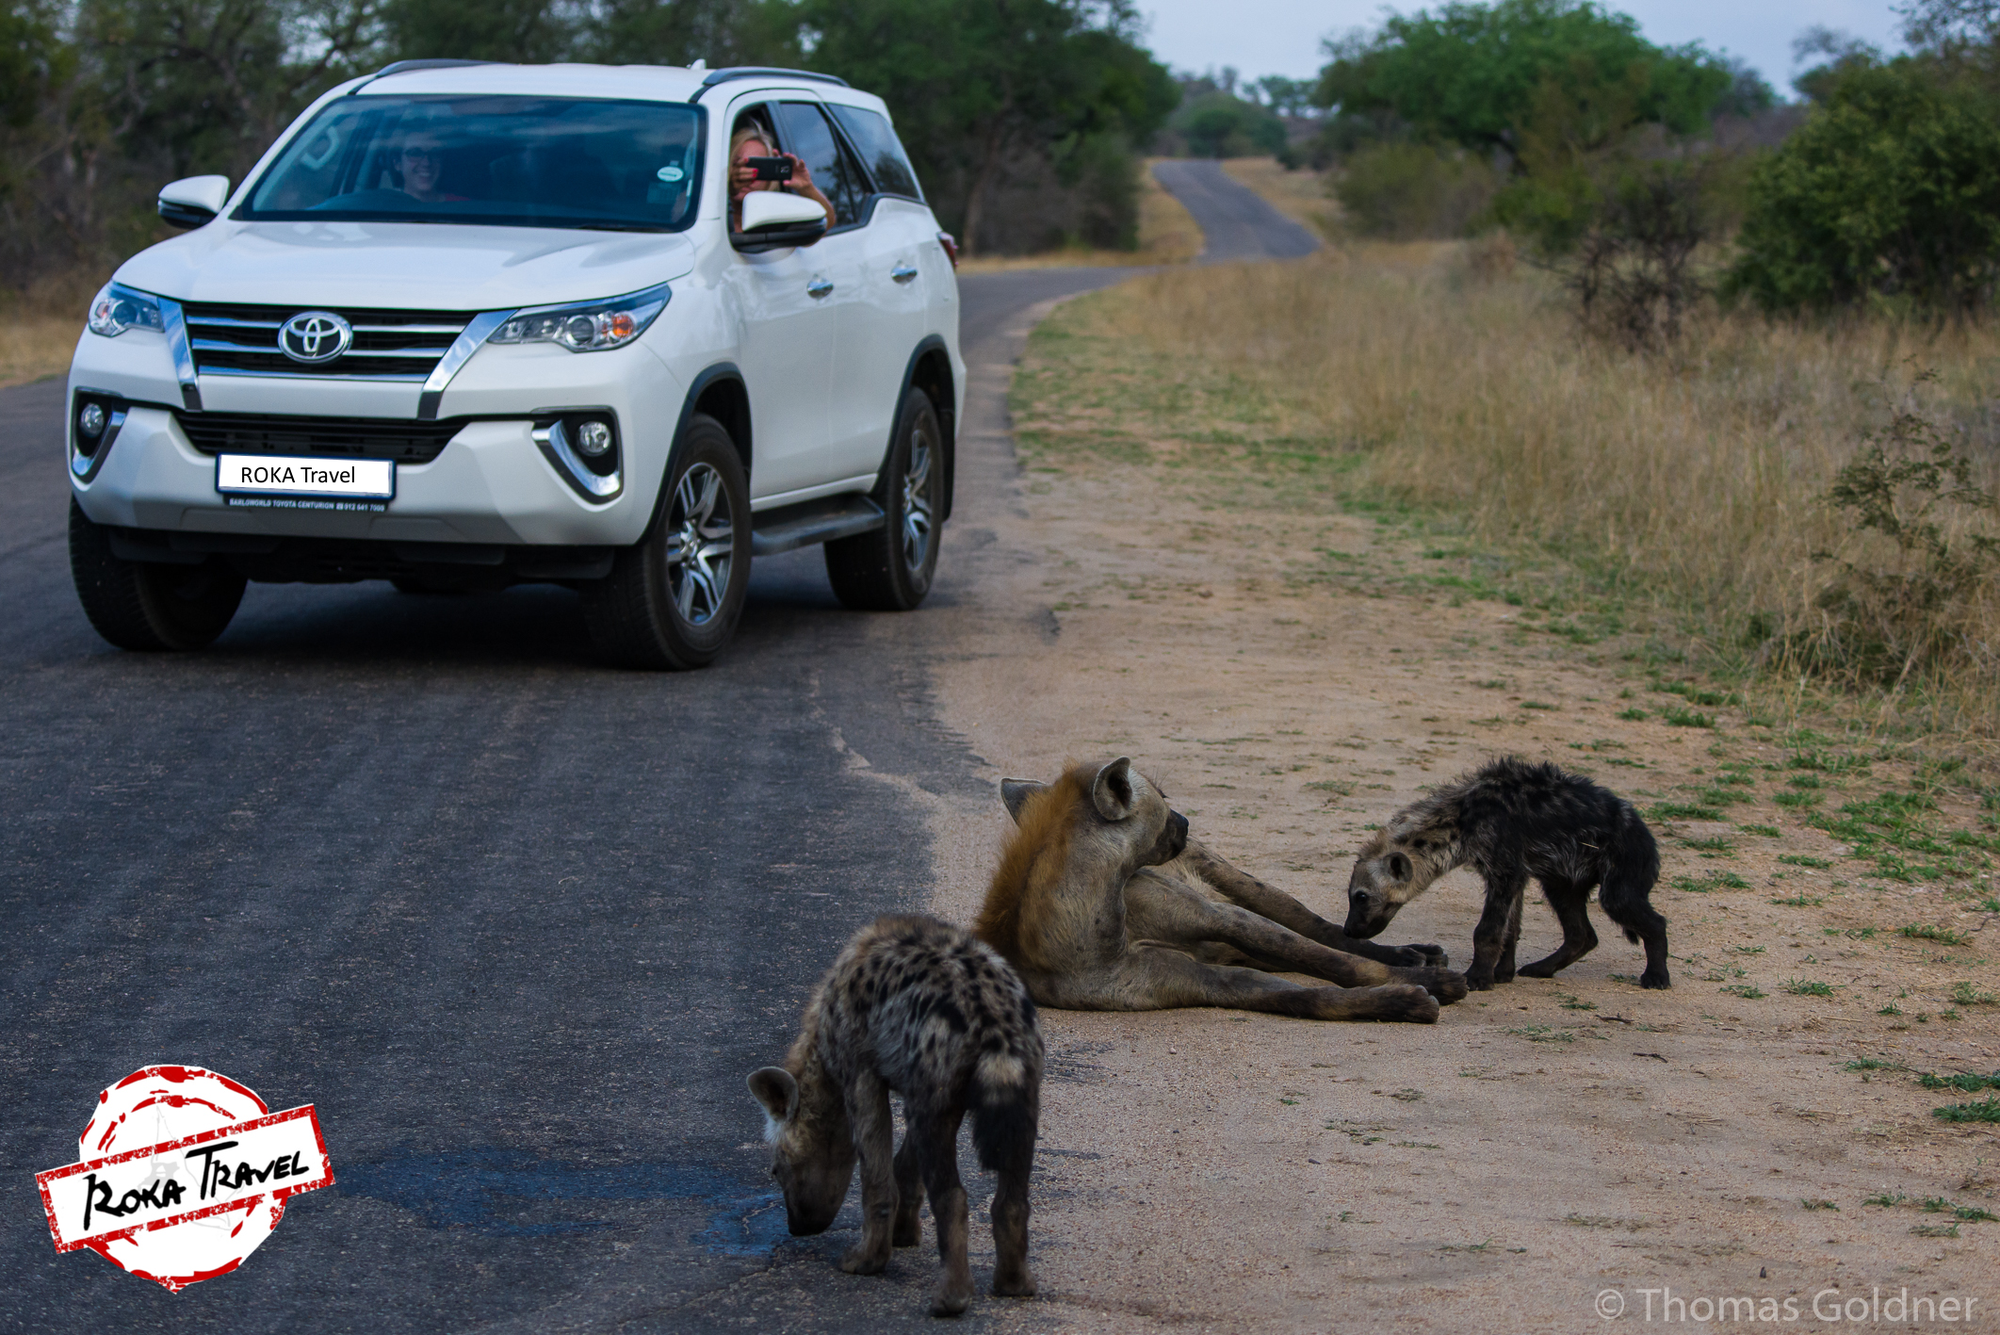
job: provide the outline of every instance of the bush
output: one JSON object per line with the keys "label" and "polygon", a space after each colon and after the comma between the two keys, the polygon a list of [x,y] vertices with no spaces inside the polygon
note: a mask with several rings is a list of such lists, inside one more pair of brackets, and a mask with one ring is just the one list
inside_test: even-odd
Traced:
{"label": "bush", "polygon": [[1761,164],[1751,177],[1739,259],[1728,276],[1725,292],[1746,296],[1768,312],[1826,311],[1875,300],[1929,315],[1969,316],[1989,304],[2000,267],[2000,132],[1991,99],[1971,86],[1946,82],[1930,67],[1906,58],[1887,65],[1853,63],[1831,74],[1822,104],[1791,139]]}
{"label": "bush", "polygon": [[1992,493],[1974,481],[1972,461],[1949,431],[1924,412],[1905,411],[1836,473],[1827,498],[1851,533],[1877,535],[1878,558],[1864,563],[1821,552],[1816,557],[1839,571],[1816,601],[1828,620],[1797,648],[1805,665],[1895,688],[1913,673],[1947,672],[1991,657],[1985,639],[2000,539],[1971,530],[1970,521],[2000,509]]}
{"label": "bush", "polygon": [[1410,142],[1389,142],[1362,149],[1350,157],[1335,184],[1333,191],[1357,230],[1365,235],[1398,239],[1447,238],[1461,235],[1489,206],[1501,184],[1498,172],[1483,159],[1458,151]]}
{"label": "bush", "polygon": [[1239,98],[1227,90],[1216,90],[1189,99],[1169,119],[1167,129],[1181,141],[1187,156],[1217,158],[1275,155],[1285,150],[1287,137],[1283,123],[1270,108]]}

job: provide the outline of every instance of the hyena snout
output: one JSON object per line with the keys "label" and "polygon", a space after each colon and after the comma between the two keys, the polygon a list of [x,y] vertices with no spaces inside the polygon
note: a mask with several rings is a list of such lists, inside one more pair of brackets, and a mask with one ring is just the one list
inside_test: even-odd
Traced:
{"label": "hyena snout", "polygon": [[1166,822],[1158,839],[1148,855],[1146,865],[1161,865],[1181,855],[1186,848],[1189,831],[1189,823],[1183,814],[1170,810]]}
{"label": "hyena snout", "polygon": [[1350,892],[1350,911],[1343,929],[1347,936],[1363,939],[1373,938],[1386,928],[1399,906],[1390,903],[1381,892],[1361,889]]}

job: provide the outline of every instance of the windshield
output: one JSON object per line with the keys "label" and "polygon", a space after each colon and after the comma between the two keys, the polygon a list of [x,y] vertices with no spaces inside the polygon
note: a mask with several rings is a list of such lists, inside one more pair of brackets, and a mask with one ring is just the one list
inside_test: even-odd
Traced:
{"label": "windshield", "polygon": [[432,97],[348,96],[328,104],[292,141],[258,183],[238,217],[253,220],[378,220],[623,230],[680,230],[692,223],[700,180],[701,111],[666,103],[516,96]]}

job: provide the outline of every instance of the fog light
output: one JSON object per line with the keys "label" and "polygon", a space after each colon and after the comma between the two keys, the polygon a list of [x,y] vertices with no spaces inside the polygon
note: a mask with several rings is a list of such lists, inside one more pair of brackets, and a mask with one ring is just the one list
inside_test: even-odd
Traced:
{"label": "fog light", "polygon": [[107,420],[106,412],[100,404],[93,402],[86,404],[78,414],[78,427],[81,435],[94,440],[102,434]]}
{"label": "fog light", "polygon": [[612,447],[612,433],[608,425],[602,421],[590,420],[581,423],[577,429],[575,439],[578,452],[587,457],[600,458]]}

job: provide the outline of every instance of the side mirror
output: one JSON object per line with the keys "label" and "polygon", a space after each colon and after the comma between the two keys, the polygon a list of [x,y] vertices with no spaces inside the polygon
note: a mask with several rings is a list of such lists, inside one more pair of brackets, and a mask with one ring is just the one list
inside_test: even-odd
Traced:
{"label": "side mirror", "polygon": [[743,231],[731,233],[731,245],[740,252],[755,253],[776,249],[811,244],[824,235],[827,229],[825,211],[816,200],[781,191],[752,191],[741,202]]}
{"label": "side mirror", "polygon": [[230,182],[228,177],[219,175],[205,175],[174,181],[160,191],[157,206],[159,216],[171,225],[185,229],[199,227],[213,220],[220,212],[228,199]]}

